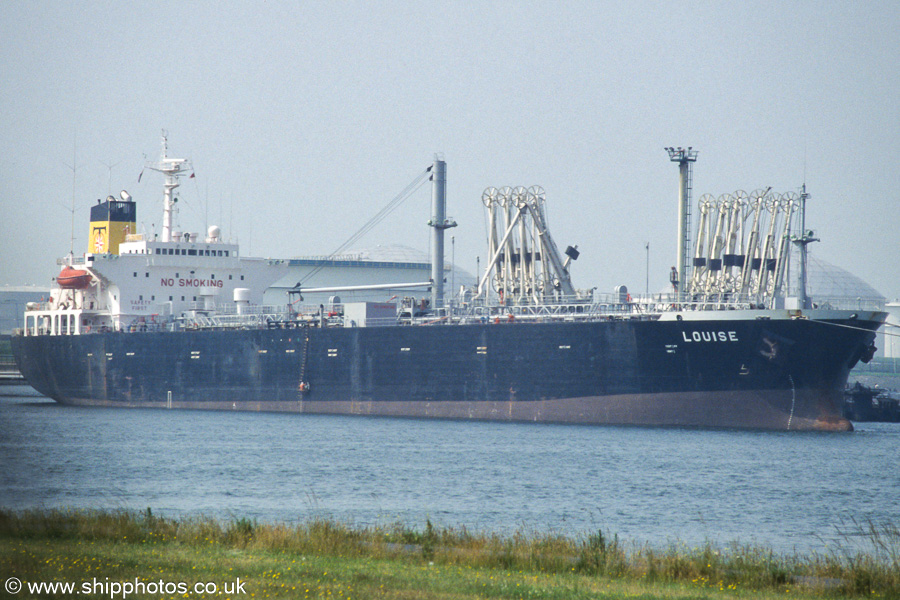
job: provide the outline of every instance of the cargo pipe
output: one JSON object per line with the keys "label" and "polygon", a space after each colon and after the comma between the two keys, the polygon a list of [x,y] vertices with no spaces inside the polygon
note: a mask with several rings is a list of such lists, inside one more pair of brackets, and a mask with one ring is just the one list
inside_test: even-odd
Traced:
{"label": "cargo pipe", "polygon": [[446,218],[446,162],[436,155],[432,171],[433,192],[432,201],[432,217],[428,224],[432,228],[431,251],[431,278],[433,282],[431,290],[431,307],[436,310],[444,307],[444,294],[443,290],[444,276],[444,230],[456,226],[455,222]]}

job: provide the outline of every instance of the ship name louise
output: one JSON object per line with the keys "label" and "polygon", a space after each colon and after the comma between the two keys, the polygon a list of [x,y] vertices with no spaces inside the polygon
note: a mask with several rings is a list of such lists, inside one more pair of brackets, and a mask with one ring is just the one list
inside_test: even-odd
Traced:
{"label": "ship name louise", "polygon": [[737,332],[733,331],[692,331],[689,336],[687,332],[682,331],[683,338],[684,342],[738,342]]}

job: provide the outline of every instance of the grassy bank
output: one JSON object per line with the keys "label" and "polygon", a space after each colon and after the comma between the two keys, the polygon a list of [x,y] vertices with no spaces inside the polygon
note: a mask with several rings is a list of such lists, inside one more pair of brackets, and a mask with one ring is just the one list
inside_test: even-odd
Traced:
{"label": "grassy bank", "polygon": [[[61,593],[28,594],[27,584],[56,581],[94,586],[78,598],[123,598],[120,582],[143,583],[145,593],[129,593],[128,598],[287,598],[506,599],[669,598],[900,597],[900,532],[896,527],[867,525],[868,552],[837,551],[827,555],[782,556],[758,547],[734,547],[722,552],[711,546],[696,548],[676,546],[661,550],[626,545],[599,532],[577,539],[553,535],[522,535],[503,536],[431,527],[416,531],[405,526],[357,527],[320,519],[300,525],[260,524],[244,519],[223,522],[205,518],[172,520],[145,513],[109,511],[0,511],[0,579],[19,578],[27,587],[14,597],[72,597]],[[190,588],[189,593],[153,593],[160,586],[182,583]],[[218,593],[193,585],[216,584]]]}

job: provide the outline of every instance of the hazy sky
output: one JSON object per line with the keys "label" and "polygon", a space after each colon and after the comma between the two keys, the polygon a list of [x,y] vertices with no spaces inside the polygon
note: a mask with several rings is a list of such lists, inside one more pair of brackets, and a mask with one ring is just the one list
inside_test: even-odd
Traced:
{"label": "hazy sky", "polygon": [[[161,222],[161,176],[150,171],[137,180],[145,161],[159,158],[161,128],[168,129],[172,154],[192,159],[197,175],[180,189],[182,229],[202,232],[207,222],[240,239],[245,254],[279,257],[330,253],[394,197],[441,152],[448,163],[448,213],[460,223],[454,231],[456,261],[474,273],[476,256],[487,258],[481,192],[488,186],[542,185],[547,191],[550,224],[559,247],[577,243],[582,254],[572,270],[576,285],[610,291],[619,283],[642,292],[645,285],[645,242],[650,242],[650,288],[664,287],[676,249],[677,171],[662,147],[688,145],[700,150],[694,173],[694,197],[771,186],[778,192],[796,191],[805,180],[812,195],[807,221],[823,241],[812,248],[818,257],[851,271],[892,299],[900,296],[900,170],[894,146],[900,139],[900,4],[893,2],[138,2],[10,2],[0,5],[0,200],[4,212],[0,245],[0,284],[49,284],[69,246],[75,146],[75,254],[85,252],[90,204],[124,188],[138,201],[138,219],[148,231]],[[430,191],[427,184],[356,248],[399,243],[427,252]]]}

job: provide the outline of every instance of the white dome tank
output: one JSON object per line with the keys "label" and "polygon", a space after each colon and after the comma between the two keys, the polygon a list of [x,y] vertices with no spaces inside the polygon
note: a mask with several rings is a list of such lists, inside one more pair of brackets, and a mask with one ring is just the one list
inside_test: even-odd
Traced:
{"label": "white dome tank", "polygon": [[251,290],[248,288],[234,288],[233,293],[234,301],[236,305],[237,313],[243,315],[245,308],[249,307],[251,295]]}

